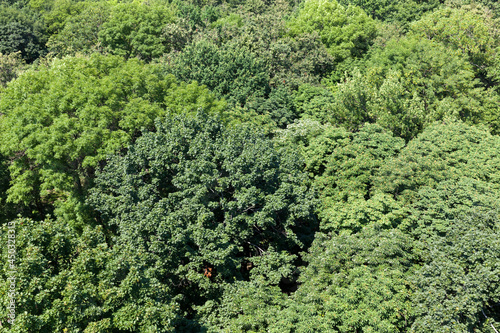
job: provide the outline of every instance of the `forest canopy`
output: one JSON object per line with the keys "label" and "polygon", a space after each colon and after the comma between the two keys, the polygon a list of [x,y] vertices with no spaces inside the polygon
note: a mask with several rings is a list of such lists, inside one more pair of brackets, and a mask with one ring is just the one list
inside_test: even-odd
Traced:
{"label": "forest canopy", "polygon": [[119,0],[0,0],[0,332],[120,333],[125,332],[471,332],[496,333],[500,327],[500,7],[496,1],[481,0],[371,1],[347,0]]}

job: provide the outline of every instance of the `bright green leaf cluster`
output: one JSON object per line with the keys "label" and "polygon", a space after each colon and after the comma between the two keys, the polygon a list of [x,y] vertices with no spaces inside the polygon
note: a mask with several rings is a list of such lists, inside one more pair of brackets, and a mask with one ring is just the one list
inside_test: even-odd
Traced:
{"label": "bright green leaf cluster", "polygon": [[31,206],[42,216],[51,211],[52,206],[61,207],[61,214],[69,214],[70,220],[82,219],[82,198],[92,183],[95,170],[107,155],[124,148],[139,135],[141,129],[152,129],[154,119],[169,113],[195,112],[199,109],[205,109],[211,112],[219,112],[223,106],[205,89],[195,84],[178,83],[173,76],[162,76],[156,66],[147,66],[136,60],[125,61],[119,57],[95,55],[89,58],[67,58],[53,61],[49,66],[42,66],[25,72],[5,90],[0,101],[0,112],[4,114],[0,121],[2,154],[13,159],[9,167],[12,179],[11,186],[8,191],[9,201]]}

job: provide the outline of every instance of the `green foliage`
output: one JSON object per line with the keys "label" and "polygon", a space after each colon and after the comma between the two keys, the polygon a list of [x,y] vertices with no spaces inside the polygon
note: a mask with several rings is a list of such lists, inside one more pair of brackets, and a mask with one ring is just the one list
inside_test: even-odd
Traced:
{"label": "green foliage", "polygon": [[177,52],[182,50],[192,39],[193,31],[189,27],[186,20],[180,19],[174,23],[170,23],[165,25],[163,29],[163,37],[166,43],[169,47],[171,52]]}
{"label": "green foliage", "polygon": [[25,64],[23,60],[21,59],[21,55],[19,51],[17,52],[8,54],[4,54],[0,53],[0,89],[4,88],[7,84],[9,82],[18,76],[19,72],[23,69]]}
{"label": "green foliage", "polygon": [[359,58],[367,51],[376,32],[374,21],[367,16],[363,10],[358,7],[352,6],[345,7],[341,5],[335,0],[306,0],[300,10],[297,16],[289,20],[290,35],[295,36],[305,33],[317,32],[324,44],[336,63],[340,63],[351,58]]}
{"label": "green foliage", "polygon": [[395,156],[404,145],[404,141],[399,138],[394,138],[379,126],[366,124],[359,132],[353,134],[347,133],[339,140],[326,161],[324,172],[315,179],[315,186],[319,189],[322,205],[318,213],[322,221],[322,229],[331,231],[345,229],[356,231],[365,225],[375,224],[381,227],[395,227],[399,222],[403,213],[398,204],[389,196],[374,192],[372,190],[376,176],[380,167],[384,166],[389,158]]}
{"label": "green foliage", "polygon": [[[157,2],[151,4],[129,3],[120,3],[98,2],[96,3],[86,3],[85,8],[79,13],[72,16],[72,20],[66,21],[63,28],[58,34],[52,35],[48,44],[53,52],[63,55],[67,54],[101,52],[108,52],[126,57],[138,57],[149,62],[171,51],[179,51],[192,39],[194,31],[215,20],[220,15],[216,7],[207,6],[202,9],[198,6],[181,3],[176,4],[175,6]],[[175,12],[179,17],[174,16]]]}
{"label": "green foliage", "polygon": [[453,220],[453,227],[448,228],[444,234],[435,236],[428,239],[426,246],[429,252],[428,262],[417,272],[414,278],[415,283],[418,288],[414,296],[416,318],[411,331],[420,332],[438,331],[443,332],[464,332],[468,331],[491,332],[491,325],[499,329],[500,317],[497,307],[500,300],[500,264],[498,255],[500,251],[498,211],[487,214],[483,214],[464,216]]}
{"label": "green foliage", "polygon": [[359,0],[339,0],[339,3],[344,6],[355,5],[353,6],[358,6],[363,9],[366,13],[374,18],[381,20],[389,20],[391,15],[394,15],[393,11],[397,8],[398,1],[394,0],[384,0],[380,1],[374,0],[363,1]]}
{"label": "green foliage", "polygon": [[52,35],[48,43],[51,51],[61,55],[73,54],[77,53],[108,52],[126,57],[138,57],[146,61],[150,61],[172,51],[180,51],[192,38],[194,27],[188,19],[174,16],[175,8],[157,3],[149,5],[136,3],[129,3],[115,4],[107,2],[98,2],[87,6],[77,15],[72,16],[72,20],[66,22],[64,26],[58,34]]}
{"label": "green foliage", "polygon": [[195,80],[206,85],[221,97],[226,98],[233,107],[231,117],[237,121],[254,121],[254,117],[262,119],[256,122],[268,127],[273,126],[284,127],[297,117],[295,106],[291,99],[292,92],[303,83],[318,84],[323,77],[327,76],[333,67],[333,59],[327,52],[316,33],[302,35],[296,38],[285,36],[286,29],[283,18],[290,8],[286,5],[280,2],[270,7],[268,11],[256,14],[247,12],[229,15],[212,24],[212,29],[194,35],[194,42],[183,50],[180,54],[172,53],[167,56],[167,70],[183,80]]}
{"label": "green foliage", "polygon": [[320,332],[325,330],[325,326],[320,326],[318,312],[313,304],[294,301],[275,286],[269,286],[259,280],[247,282],[239,281],[227,287],[224,292],[220,304],[211,304],[203,309],[206,313],[208,332],[254,332],[293,333]]}
{"label": "green foliage", "polygon": [[[246,262],[256,266],[250,275],[274,285],[289,274],[294,262],[294,253],[310,243],[315,224],[313,213],[316,202],[312,193],[305,185],[306,175],[300,171],[299,159],[293,153],[276,150],[270,140],[253,127],[243,126],[226,128],[216,119],[201,113],[193,118],[184,116],[167,119],[156,124],[156,132],[143,134],[129,149],[126,155],[113,157],[96,180],[96,188],[91,191],[90,202],[102,215],[103,219],[117,230],[117,242],[127,248],[147,254],[141,260],[153,271],[164,276],[164,283],[176,287],[175,293],[182,299],[183,309],[192,314],[193,307],[217,298],[224,284],[245,278]],[[205,273],[210,268],[210,279]]]}
{"label": "green foliage", "polygon": [[252,111],[260,115],[268,115],[276,127],[283,128],[288,124],[292,123],[295,118],[297,118],[297,113],[291,97],[292,93],[288,87],[284,85],[281,85],[276,88],[272,88],[269,94],[268,98],[256,98],[248,101],[244,112]]}
{"label": "green foliage", "polygon": [[15,218],[17,214],[26,213],[19,209],[20,207],[7,202],[7,191],[11,180],[8,168],[8,160],[4,156],[0,155],[0,226],[7,222]]}
{"label": "green foliage", "polygon": [[396,22],[407,27],[409,23],[418,19],[425,13],[434,10],[445,1],[439,0],[407,0],[403,1],[393,0],[338,0],[343,5],[353,5],[361,7],[366,13],[374,18],[385,21]]}
{"label": "green foliage", "polygon": [[360,233],[353,235],[328,236],[319,234],[306,258],[309,264],[301,276],[301,285],[292,299],[300,304],[309,304],[316,309],[310,314],[316,317],[316,325],[310,327],[311,331],[324,332],[328,331],[349,332],[361,331],[372,332],[394,332],[403,331],[409,327],[411,322],[411,295],[413,287],[409,281],[409,276],[412,271],[411,239],[397,230],[380,231],[372,228],[365,228]]}
{"label": "green foliage", "polygon": [[401,206],[389,195],[372,190],[377,179],[379,169],[384,166],[390,158],[397,155],[404,145],[404,140],[394,137],[375,124],[367,124],[358,132],[352,133],[342,128],[337,128],[309,120],[302,120],[277,133],[277,141],[283,145],[289,145],[300,151],[306,160],[305,169],[313,180],[314,187],[318,190],[322,204],[319,208],[317,213],[321,220],[321,231],[333,231],[348,230],[356,232],[366,225],[377,225],[381,227],[394,227],[399,224],[404,212]]}
{"label": "green foliage", "polygon": [[366,75],[356,71],[345,83],[338,85],[335,95],[337,101],[333,119],[349,128],[356,129],[365,122],[376,122],[396,135],[408,140],[413,138],[432,122],[445,119],[459,119],[472,124],[483,122],[490,124],[496,132],[498,120],[496,105],[499,97],[490,90],[485,90],[477,79],[471,66],[461,54],[433,41],[414,37],[388,41],[386,48],[373,51],[370,58],[363,67]]}
{"label": "green foliage", "polygon": [[[53,307],[54,302],[58,299],[65,283],[64,275],[59,273],[66,271],[70,265],[71,259],[77,240],[74,233],[67,225],[47,222],[37,224],[28,219],[19,219],[2,226],[2,244],[7,244],[8,227],[15,226],[15,264],[17,271],[14,276],[16,280],[16,325],[9,331],[16,332],[23,332],[23,327],[34,329],[40,332],[48,332],[51,324],[62,329],[56,322],[57,318],[55,311],[62,308],[61,304]],[[3,260],[2,271],[2,308],[5,309],[8,301],[7,295],[10,285],[6,278],[11,270],[8,262]],[[7,246],[2,246],[2,258],[7,258]],[[45,313],[46,323],[36,317]],[[56,292],[49,292],[50,288]]]}
{"label": "green foliage", "polygon": [[331,120],[335,101],[331,91],[323,87],[313,86],[309,84],[303,84],[298,89],[294,95],[294,104],[301,117],[306,118],[313,119],[324,123]]}
{"label": "green foliage", "polygon": [[466,56],[477,76],[483,80],[487,80],[487,68],[493,64],[496,51],[495,49],[499,46],[498,26],[487,9],[479,6],[465,6],[458,8],[454,8],[446,7],[429,14],[425,16],[411,26],[411,33],[423,38],[435,40],[440,42],[451,48],[459,51]]}
{"label": "green foliage", "polygon": [[222,15],[221,11],[221,7],[213,6],[209,5],[205,6],[201,6],[183,1],[173,1],[176,6],[177,16],[183,18],[187,21],[187,25],[192,29],[201,29],[206,27],[220,19]]}
{"label": "green foliage", "polygon": [[163,34],[163,29],[165,25],[174,21],[173,11],[168,6],[155,4],[150,5],[133,2],[120,4],[113,6],[109,18],[103,24],[98,33],[102,45],[108,49],[112,54],[116,54],[127,58],[136,56],[147,61],[160,56],[169,51],[169,46]]}
{"label": "green foliage", "polygon": [[374,183],[374,189],[392,194],[396,199],[408,202],[413,201],[420,187],[425,186],[435,187],[440,183],[446,180],[458,180],[463,177],[467,177],[487,182],[497,187],[500,183],[499,173],[500,163],[499,137],[491,135],[483,128],[473,127],[460,122],[453,122],[449,123],[436,123],[429,127],[415,139],[409,142],[399,155],[388,161],[382,166]]}
{"label": "green foliage", "polygon": [[230,104],[243,106],[250,97],[263,97],[269,93],[269,77],[265,63],[262,59],[260,59],[246,47],[234,43],[227,43],[221,46],[205,40],[201,40],[186,47],[180,55],[176,57],[168,70],[181,80],[189,82],[193,80],[201,84],[205,85],[219,97],[227,99]]}
{"label": "green foliage", "polygon": [[50,51],[60,55],[69,55],[77,53],[87,54],[93,51],[102,51],[103,46],[99,36],[103,24],[109,19],[112,6],[106,2],[97,2],[88,6],[76,15],[74,15],[65,23],[63,28],[56,34],[52,35],[47,43]]}
{"label": "green foliage", "polygon": [[137,332],[263,332],[284,333],[341,332],[493,332],[500,328],[499,228],[500,186],[500,57],[498,4],[491,0],[193,0],[151,1],[49,0],[0,0],[0,239],[2,258],[8,258],[8,227],[16,224],[16,324],[4,323],[8,312],[9,260],[0,263],[0,332],[75,332],[98,333]]}
{"label": "green foliage", "polygon": [[20,51],[23,59],[30,63],[39,57],[45,54],[45,43],[46,39],[44,25],[42,19],[35,13],[26,8],[22,9],[18,9],[12,6],[7,6],[0,3],[0,53],[7,54],[14,53]]}
{"label": "green foliage", "polygon": [[210,25],[210,28],[220,28],[221,30],[225,27],[230,26],[234,26],[239,28],[244,24],[242,16],[239,15],[234,13],[232,13],[224,17],[222,17],[217,20]]}
{"label": "green foliage", "polygon": [[479,4],[488,9],[492,13],[495,18],[499,18],[500,10],[500,5],[497,1],[493,0],[447,0],[447,5],[451,7],[455,7],[465,5],[475,5]]}
{"label": "green foliage", "polygon": [[40,14],[43,18],[44,23],[48,34],[51,35],[57,34],[64,26],[66,22],[71,20],[73,16],[77,15],[88,5],[93,3],[93,1],[86,2],[82,1],[66,0],[29,0],[28,7]]}
{"label": "green foliage", "polygon": [[330,154],[338,145],[337,141],[344,139],[349,135],[346,129],[334,127],[329,124],[322,124],[315,120],[305,118],[297,121],[287,126],[287,130],[276,130],[276,140],[279,145],[287,146],[298,151],[304,156],[305,164],[305,170],[308,171],[311,178],[319,176],[323,173]]}
{"label": "green foliage", "polygon": [[385,164],[385,160],[396,155],[404,145],[404,141],[400,138],[396,138],[386,132],[378,124],[367,124],[355,133],[350,133],[346,131],[342,138],[337,139],[337,146],[330,152],[324,171],[318,179],[318,182],[323,184],[323,187],[332,187],[331,196],[338,200],[344,200],[349,196],[362,198],[369,195],[374,175],[375,175],[380,167]]}
{"label": "green foliage", "polygon": [[486,182],[465,177],[455,180],[448,180],[441,182],[434,187],[426,186],[421,187],[417,195],[416,200],[411,209],[411,213],[406,220],[400,227],[404,231],[420,241],[420,248],[423,252],[422,245],[430,238],[437,236],[444,236],[453,228],[456,219],[481,213],[488,213],[500,207],[500,193],[498,184],[490,184]]}
{"label": "green foliage", "polygon": [[[87,227],[80,236],[66,223],[60,220],[48,220],[37,222],[26,219],[18,219],[8,224],[15,225],[16,255],[16,314],[15,325],[0,328],[1,332],[22,332],[31,331],[42,332],[174,332],[174,323],[178,321],[179,307],[176,301],[171,299],[166,286],[159,283],[157,277],[150,274],[147,268],[139,264],[140,253],[126,251],[116,246],[111,249],[106,242],[106,237],[102,226]],[[6,278],[10,270],[5,260],[0,273],[2,280],[0,287],[3,318],[6,314],[10,284]],[[7,224],[2,229],[2,244],[7,244]],[[2,258],[7,258],[7,246],[2,248]]]}
{"label": "green foliage", "polygon": [[42,217],[51,211],[53,206],[59,207],[59,214],[67,215],[68,220],[83,220],[86,210],[83,204],[87,189],[91,187],[95,168],[99,166],[107,155],[126,147],[139,133],[142,128],[153,128],[153,120],[157,117],[170,113],[193,112],[200,108],[218,112],[223,106],[205,89],[195,84],[178,83],[173,76],[161,76],[156,66],[146,66],[137,60],[125,61],[119,57],[95,55],[89,58],[68,58],[53,61],[50,65],[27,71],[5,89],[0,102],[0,112],[5,115],[0,120],[1,132],[0,136],[2,153],[11,159],[10,170],[12,181],[8,194],[10,202],[23,203],[31,207]]}
{"label": "green foliage", "polygon": [[325,47],[321,42],[317,33],[313,32],[312,34],[303,34],[294,38],[286,37],[273,41],[268,49],[267,60],[270,66],[271,80],[271,84],[285,84],[294,90],[303,84],[319,85],[322,79],[330,74],[334,68],[334,58],[330,55]]}
{"label": "green foliage", "polygon": [[[206,306],[201,313],[205,313],[206,320],[209,324],[209,332],[290,332],[284,327],[276,324],[278,317],[283,321],[287,321],[283,316],[283,310],[286,309],[286,295],[281,291],[279,287],[268,286],[262,281],[257,280],[249,282],[239,281],[227,286],[222,297],[220,304],[215,304],[211,307]],[[282,328],[278,331],[277,328]]]}
{"label": "green foliage", "polygon": [[[278,2],[265,12],[257,15],[245,14],[244,23],[232,38],[247,47],[264,60],[268,67],[270,79],[270,85],[274,87],[284,84],[294,90],[303,83],[318,84],[322,78],[328,76],[333,69],[334,60],[322,43],[320,36],[315,32],[302,34],[293,38],[287,35],[286,18],[291,11],[290,7],[282,2]],[[224,34],[224,28],[220,32]]]}

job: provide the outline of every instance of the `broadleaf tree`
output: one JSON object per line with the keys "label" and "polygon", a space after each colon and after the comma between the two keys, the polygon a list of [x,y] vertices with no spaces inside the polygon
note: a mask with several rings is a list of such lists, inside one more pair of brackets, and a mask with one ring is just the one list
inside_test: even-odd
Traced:
{"label": "broadleaf tree", "polygon": [[223,126],[219,119],[200,113],[194,117],[180,116],[156,123],[156,132],[144,133],[129,149],[127,153],[110,158],[106,166],[96,179],[96,186],[91,192],[89,203],[102,214],[103,221],[116,232],[115,242],[121,246],[147,254],[141,259],[145,265],[163,276],[163,283],[174,287],[188,316],[193,316],[194,308],[208,301],[217,301],[224,285],[239,280],[257,278],[270,285],[276,285],[291,274],[299,251],[310,244],[317,224],[313,214],[316,201],[313,193],[307,186],[307,177],[300,169],[300,159],[290,151],[277,150],[271,141],[252,126],[243,125],[232,127]]}
{"label": "broadleaf tree", "polygon": [[89,218],[84,202],[87,190],[91,187],[95,171],[109,154],[124,148],[139,135],[141,129],[152,129],[154,118],[172,113],[195,112],[201,107],[217,114],[224,106],[203,87],[179,82],[171,75],[163,76],[158,67],[144,64],[136,59],[127,61],[117,56],[94,55],[90,57],[70,57],[61,59],[25,72],[5,89],[0,100],[0,112],[4,114],[0,120],[0,132],[1,151],[10,161],[9,169],[12,181],[7,193],[9,201],[26,205],[36,212],[34,216],[43,217],[57,208],[59,216],[66,216],[69,220],[80,223]]}

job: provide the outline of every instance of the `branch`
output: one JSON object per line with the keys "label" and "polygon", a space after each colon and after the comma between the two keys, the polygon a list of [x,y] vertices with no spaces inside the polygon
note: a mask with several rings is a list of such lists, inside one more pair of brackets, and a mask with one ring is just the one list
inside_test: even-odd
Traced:
{"label": "branch", "polygon": [[255,204],[245,209],[243,212],[248,212],[246,211],[252,210],[257,207],[256,206]]}
{"label": "branch", "polygon": [[247,241],[248,244],[253,246],[257,248],[259,251],[260,255],[263,255],[265,252],[263,249],[256,245],[252,243]]}
{"label": "branch", "polygon": [[[496,333],[499,333],[495,328],[491,322],[490,325]],[[488,318],[485,313],[484,310],[481,310],[486,319],[488,319]]]}

